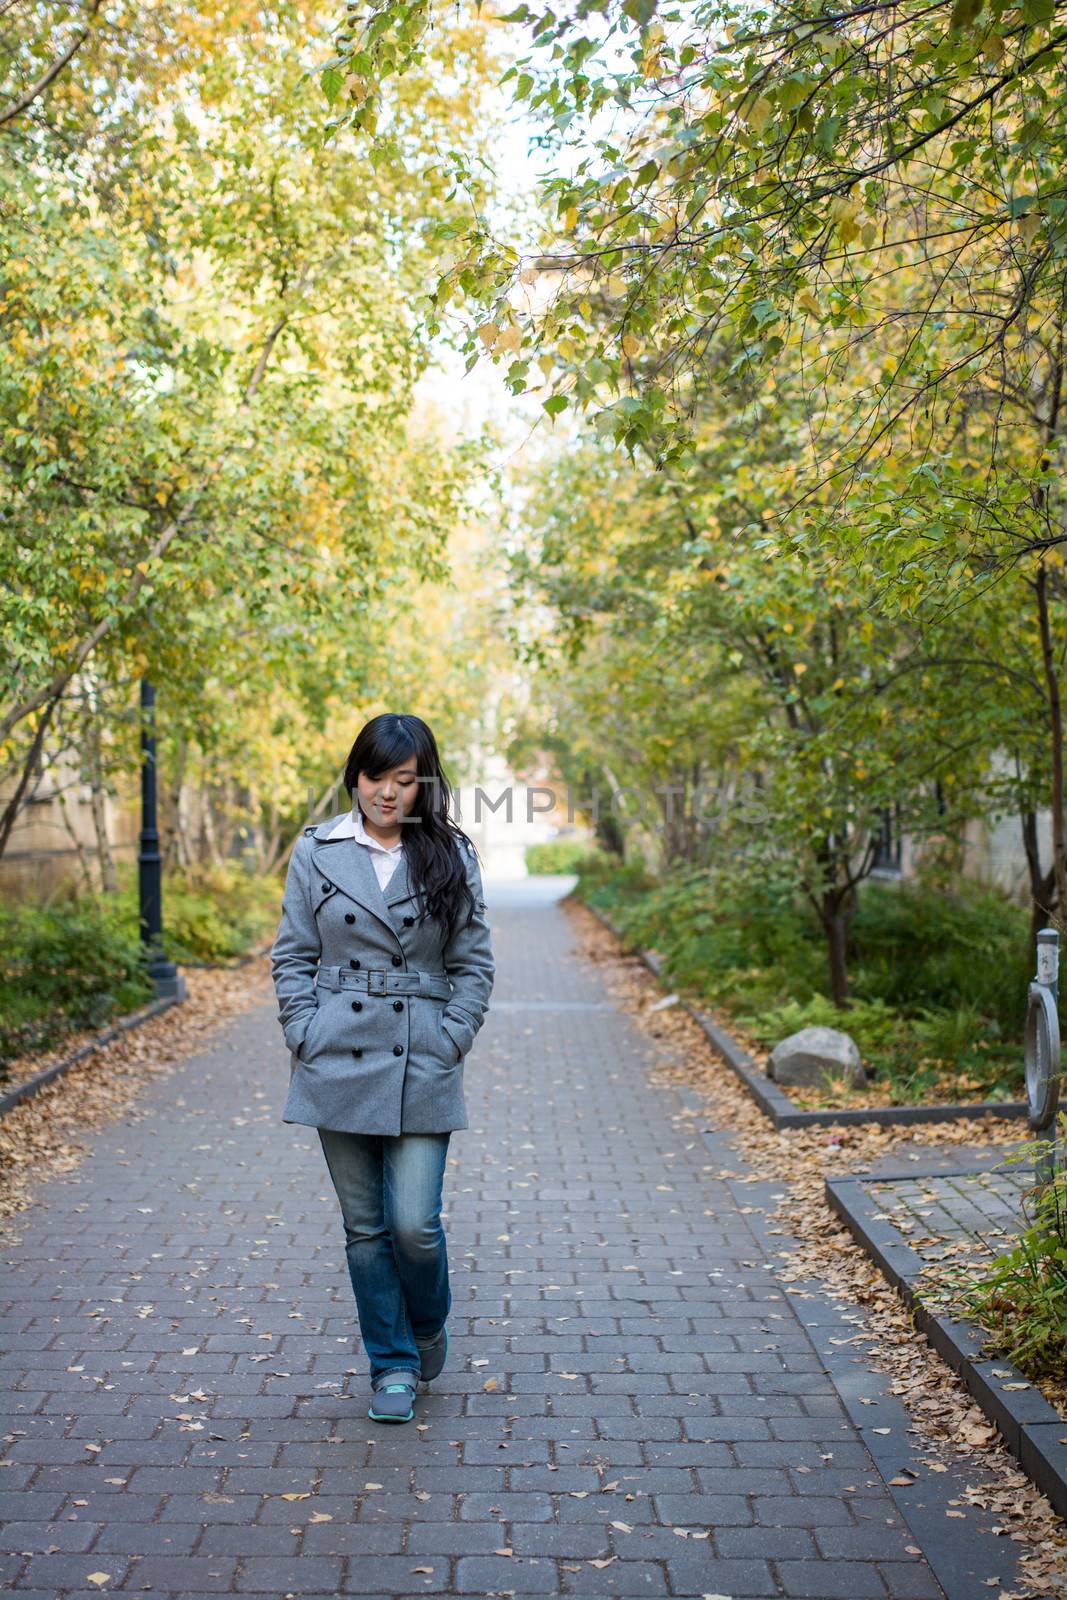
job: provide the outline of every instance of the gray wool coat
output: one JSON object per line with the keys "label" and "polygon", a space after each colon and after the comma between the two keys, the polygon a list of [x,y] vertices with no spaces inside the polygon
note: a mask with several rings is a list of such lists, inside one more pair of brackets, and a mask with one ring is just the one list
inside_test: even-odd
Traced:
{"label": "gray wool coat", "polygon": [[353,837],[326,838],[344,812],[303,830],[292,851],[271,963],[281,1027],[290,1055],[290,1083],[282,1121],[367,1134],[450,1131],[469,1127],[463,1084],[464,1060],[485,1018],[496,971],[477,854],[459,842],[475,906],[469,927],[458,926],[447,944],[440,923],[429,920],[420,927],[405,851],[383,892],[366,847]]}

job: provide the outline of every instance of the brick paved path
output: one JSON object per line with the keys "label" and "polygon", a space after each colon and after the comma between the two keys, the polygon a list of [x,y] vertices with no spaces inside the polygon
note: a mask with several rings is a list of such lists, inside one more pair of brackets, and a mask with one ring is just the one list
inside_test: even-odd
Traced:
{"label": "brick paved path", "polygon": [[203,1595],[619,1595],[935,1599],[941,1594],[789,1303],[773,1285],[762,1248],[726,1185],[707,1176],[708,1148],[672,1126],[676,1095],[647,1081],[654,1046],[610,1001],[595,972],[571,963],[568,921],[559,908],[489,887],[500,975],[491,1014],[466,1068],[472,1127],[453,1136],[445,1196],[454,1299],[452,1360],[405,1427],[372,1424],[338,1217],[314,1132],[280,1124],[288,1062],[269,1003],[224,1026],[213,1049],[147,1089],[133,1116],[96,1136],[93,1156],[66,1178],[50,1182],[7,1246],[6,1369],[9,1415],[0,1571],[23,1600],[127,1590],[191,1599]]}
{"label": "brick paved path", "polygon": [[961,1260],[961,1252],[976,1262],[1013,1246],[1026,1221],[1022,1194],[1034,1184],[1033,1163],[1017,1163],[997,1170],[910,1177],[887,1182],[870,1182],[868,1191],[881,1203],[884,1218],[892,1223],[924,1261]]}

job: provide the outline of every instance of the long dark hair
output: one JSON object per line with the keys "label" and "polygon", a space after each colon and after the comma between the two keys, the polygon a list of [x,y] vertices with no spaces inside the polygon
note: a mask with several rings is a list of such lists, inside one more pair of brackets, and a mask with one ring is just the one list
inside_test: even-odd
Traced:
{"label": "long dark hair", "polygon": [[357,785],[360,772],[372,778],[413,759],[420,780],[414,804],[400,828],[413,892],[419,897],[420,922],[433,917],[443,924],[447,943],[465,910],[467,926],[473,917],[474,905],[463,863],[470,837],[447,816],[453,792],[444,774],[433,732],[421,718],[412,714],[384,713],[370,719],[358,733],[345,765],[344,784],[354,804],[358,804]]}

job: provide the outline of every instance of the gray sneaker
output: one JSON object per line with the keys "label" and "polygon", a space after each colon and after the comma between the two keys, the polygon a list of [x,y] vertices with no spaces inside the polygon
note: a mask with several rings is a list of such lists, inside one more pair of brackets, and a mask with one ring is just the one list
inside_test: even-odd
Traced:
{"label": "gray sneaker", "polygon": [[431,1343],[419,1346],[421,1358],[421,1369],[420,1376],[423,1381],[428,1381],[440,1374],[447,1359],[448,1349],[448,1333],[445,1325]]}
{"label": "gray sneaker", "polygon": [[408,1422],[414,1418],[415,1381],[395,1381],[389,1382],[374,1390],[368,1414],[371,1419],[389,1422]]}

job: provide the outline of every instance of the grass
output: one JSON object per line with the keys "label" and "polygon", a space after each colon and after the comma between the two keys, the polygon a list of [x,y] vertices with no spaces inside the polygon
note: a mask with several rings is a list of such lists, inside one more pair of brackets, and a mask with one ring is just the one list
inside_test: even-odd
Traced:
{"label": "grass", "polygon": [[1023,1094],[1022,1035],[1028,985],[1033,971],[1028,912],[998,892],[965,879],[951,893],[920,878],[894,883],[871,881],[863,886],[851,933],[851,1006],[841,1011],[829,997],[825,939],[813,911],[784,888],[702,870],[678,870],[658,881],[637,865],[622,866],[597,854],[578,864],[580,896],[606,912],[631,943],[656,950],[663,960],[665,978],[696,1001],[712,1005],[765,1050],[804,1026],[822,1024],[843,1029],[853,1037],[874,1077],[866,1090],[805,1094],[803,1104],[956,1102],[1015,1099]]}

